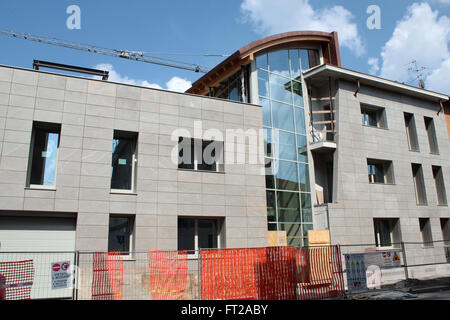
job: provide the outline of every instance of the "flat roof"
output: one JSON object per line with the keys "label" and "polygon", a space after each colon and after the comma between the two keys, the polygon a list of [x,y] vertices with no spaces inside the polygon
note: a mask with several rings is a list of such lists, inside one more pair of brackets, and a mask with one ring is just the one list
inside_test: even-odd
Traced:
{"label": "flat roof", "polygon": [[243,102],[221,98],[216,97],[204,96],[199,96],[199,95],[186,92],[171,91],[171,90],[155,88],[148,87],[132,84],[111,81],[109,80],[105,80],[86,77],[62,73],[46,71],[38,70],[22,67],[7,65],[0,64],[0,68],[4,68],[20,70],[25,71],[52,75],[65,77],[97,82],[102,82],[110,84],[119,85],[138,88],[143,89],[164,92],[175,94],[208,99],[214,100],[218,100],[223,101],[229,103],[235,103],[256,106],[260,107],[262,106],[253,103]]}
{"label": "flat roof", "polygon": [[327,64],[322,64],[304,72],[303,74],[305,80],[311,79],[312,80],[324,80],[331,77],[353,81],[360,81],[360,83],[383,89],[410,95],[419,98],[434,101],[446,101],[450,99],[448,95],[416,87],[395,81],[382,78],[375,76],[336,66]]}

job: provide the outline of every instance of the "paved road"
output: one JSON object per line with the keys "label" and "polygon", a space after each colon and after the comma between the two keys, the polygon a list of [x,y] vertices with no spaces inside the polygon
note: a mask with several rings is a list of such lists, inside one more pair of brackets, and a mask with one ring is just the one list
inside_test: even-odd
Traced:
{"label": "paved road", "polygon": [[427,293],[419,293],[415,294],[418,296],[415,298],[409,298],[406,300],[450,300],[450,290],[446,290],[444,291],[433,292]]}

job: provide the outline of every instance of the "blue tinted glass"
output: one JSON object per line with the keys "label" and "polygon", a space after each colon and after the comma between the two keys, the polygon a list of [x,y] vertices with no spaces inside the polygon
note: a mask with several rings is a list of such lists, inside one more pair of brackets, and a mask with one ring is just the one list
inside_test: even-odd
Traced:
{"label": "blue tinted glass", "polygon": [[271,73],[270,80],[271,99],[274,99],[283,102],[287,103],[292,104],[291,81],[287,78],[281,77],[277,75]]}
{"label": "blue tinted glass", "polygon": [[300,163],[299,166],[300,187],[300,191],[306,192],[310,192],[309,177],[309,171],[308,166],[309,165]]}
{"label": "blue tinted glass", "polygon": [[304,106],[303,97],[303,93],[302,84],[301,82],[293,81],[292,82],[293,94],[294,100],[294,104],[297,106]]}
{"label": "blue tinted glass", "polygon": [[310,68],[309,65],[309,63],[308,50],[306,50],[302,49],[301,51],[300,49],[301,60],[302,70],[304,71]]}
{"label": "blue tinted glass", "polygon": [[266,188],[269,189],[273,189],[275,188],[274,177],[274,162],[272,159],[266,158],[265,161],[265,168],[266,184]]}
{"label": "blue tinted glass", "polygon": [[298,170],[297,163],[293,162],[283,161],[275,161],[274,171],[276,175],[277,189],[284,190],[290,190],[295,191],[299,190],[298,177]]}
{"label": "blue tinted glass", "polygon": [[261,54],[256,57],[256,67],[259,68],[266,69],[267,71],[267,65],[268,67],[267,60],[267,54]]}
{"label": "blue tinted glass", "polygon": [[307,163],[308,162],[307,149],[307,145],[306,136],[302,135],[297,135],[298,153],[298,161],[305,162]]}
{"label": "blue tinted glass", "polygon": [[[294,192],[277,192],[278,217],[278,222],[301,222],[300,216],[299,199],[299,194]],[[294,236],[298,233],[294,232],[290,232],[289,236]]]}
{"label": "blue tinted glass", "polygon": [[304,222],[312,222],[310,216],[312,215],[311,202],[311,197],[310,193],[301,193],[300,200],[301,200],[301,204],[303,219]]}
{"label": "blue tinted glass", "polygon": [[293,107],[290,105],[285,104],[276,102],[277,101],[272,101],[273,127],[290,131],[294,131],[294,120]]}
{"label": "blue tinted glass", "polygon": [[270,70],[268,71],[272,72],[283,75],[283,76],[290,77],[290,72],[289,61],[288,50],[281,50],[279,51],[269,52],[268,57],[269,66]]}
{"label": "blue tinted glass", "polygon": [[294,108],[295,110],[296,129],[296,132],[302,134],[306,134],[305,124],[305,120],[304,109],[302,108]]}
{"label": "blue tinted glass", "polygon": [[260,70],[257,71],[258,75],[258,87],[259,95],[262,96],[269,97],[269,91],[268,87],[269,87],[268,73],[264,71]]}
{"label": "blue tinted glass", "polygon": [[259,102],[262,107],[263,115],[263,125],[265,126],[269,126],[269,128],[272,124],[271,123],[271,119],[270,102],[269,100],[261,97],[259,97]]}
{"label": "blue tinted glass", "polygon": [[44,181],[43,185],[48,186],[53,186],[55,181],[56,164],[57,150],[58,146],[59,134],[55,133],[48,133],[47,148],[45,156],[44,167],[45,165],[44,172]]}
{"label": "blue tinted glass", "polygon": [[268,222],[276,222],[276,207],[275,192],[273,191],[266,191],[267,203],[267,210]]}
{"label": "blue tinted glass", "polygon": [[272,130],[267,128],[264,128],[264,135],[265,151],[265,155],[271,157],[272,155],[273,146],[272,141]]}
{"label": "blue tinted glass", "polygon": [[297,161],[296,152],[295,135],[291,133],[286,132],[277,130],[279,134],[278,135],[278,149],[277,147],[278,153],[278,157],[282,159]]}
{"label": "blue tinted glass", "polygon": [[289,53],[290,51],[291,70],[291,77],[300,81],[301,79],[300,61],[299,52],[298,50],[290,50]]}

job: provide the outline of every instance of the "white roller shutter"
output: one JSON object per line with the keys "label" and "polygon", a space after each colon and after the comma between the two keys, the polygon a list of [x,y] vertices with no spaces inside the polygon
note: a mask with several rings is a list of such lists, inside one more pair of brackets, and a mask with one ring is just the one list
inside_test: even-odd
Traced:
{"label": "white roller shutter", "polygon": [[46,217],[28,217],[0,216],[0,251],[75,251],[75,236],[76,220],[72,218]]}
{"label": "white roller shutter", "polygon": [[[29,260],[33,260],[34,270],[34,278],[31,293],[31,299],[66,298],[71,298],[73,293],[73,286],[72,286],[75,255],[75,240],[76,218],[46,217],[0,216],[0,262],[7,262]],[[71,269],[72,276],[66,288],[52,288],[52,267],[54,263],[69,262]]]}

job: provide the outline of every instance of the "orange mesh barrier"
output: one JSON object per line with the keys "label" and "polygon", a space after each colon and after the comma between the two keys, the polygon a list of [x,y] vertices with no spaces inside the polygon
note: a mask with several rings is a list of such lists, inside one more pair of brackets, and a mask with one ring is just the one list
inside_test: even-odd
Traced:
{"label": "orange mesh barrier", "polygon": [[149,262],[149,289],[154,300],[184,300],[185,295],[185,291],[187,288],[188,268],[187,251],[172,251],[148,250],[147,255]]}
{"label": "orange mesh barrier", "polygon": [[327,247],[314,247],[299,249],[297,251],[297,268],[298,290],[298,298],[301,300],[323,299],[335,297],[343,295],[345,292],[342,268],[339,249],[336,245]]}
{"label": "orange mesh barrier", "polygon": [[123,263],[122,256],[120,256],[120,252],[96,252],[93,256],[93,270],[92,293],[92,300],[122,300],[123,278]]}
{"label": "orange mesh barrier", "polygon": [[290,300],[295,299],[295,249],[292,247],[270,247],[266,248],[224,249],[200,250],[201,264],[201,298],[204,300],[225,300],[246,299],[269,300]]}
{"label": "orange mesh barrier", "polygon": [[4,262],[0,262],[0,300],[30,300],[31,292],[34,278],[34,265],[33,260],[25,260],[27,261]]}

